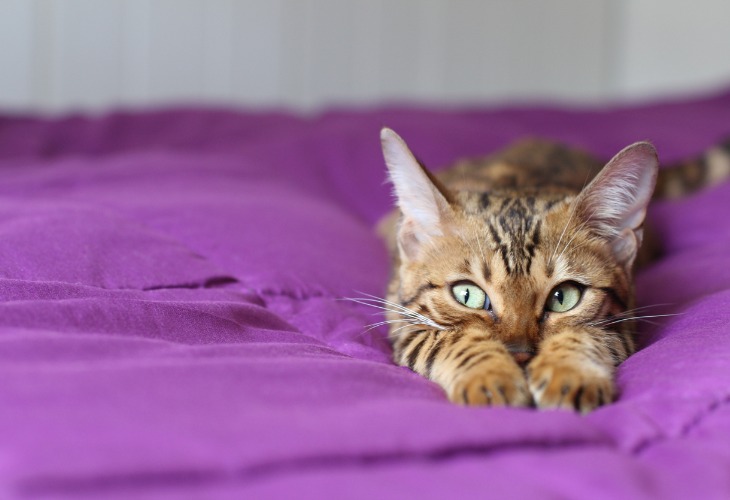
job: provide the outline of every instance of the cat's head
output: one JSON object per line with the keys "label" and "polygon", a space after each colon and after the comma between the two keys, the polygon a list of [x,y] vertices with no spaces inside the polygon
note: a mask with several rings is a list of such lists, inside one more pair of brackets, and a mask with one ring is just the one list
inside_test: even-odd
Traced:
{"label": "cat's head", "polygon": [[450,192],[416,160],[403,140],[391,129],[383,129],[381,135],[383,151],[401,216],[397,231],[399,287],[397,293],[400,304],[421,313],[447,329],[480,328],[501,340],[515,353],[533,354],[540,340],[567,327],[591,324],[626,309],[632,299],[632,267],[642,241],[643,223],[656,179],[658,164],[655,148],[647,143],[637,143],[619,152],[579,194],[544,191]]}

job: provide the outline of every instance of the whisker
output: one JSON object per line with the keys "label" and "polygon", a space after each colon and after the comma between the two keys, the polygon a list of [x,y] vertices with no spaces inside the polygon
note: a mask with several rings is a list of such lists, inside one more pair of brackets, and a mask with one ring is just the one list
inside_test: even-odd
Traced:
{"label": "whisker", "polygon": [[477,245],[478,243],[480,252],[478,253],[477,251],[470,240],[471,240],[467,235],[463,234],[461,235],[462,237],[463,242],[468,246],[472,254],[477,255],[481,254],[481,255],[484,260],[484,254],[481,248],[478,237],[475,232],[474,233],[473,237],[477,240]]}
{"label": "whisker", "polygon": [[401,323],[405,323],[407,324],[394,330],[389,332],[389,335],[391,335],[395,332],[400,330],[403,328],[412,326],[415,327],[422,327],[422,324],[413,322],[414,321],[403,319],[397,320],[387,320],[365,326],[365,329],[355,337],[360,337],[379,327],[387,324],[389,325]]}
{"label": "whisker", "polygon": [[[573,205],[567,222],[561,234],[553,252],[553,253],[548,261],[548,266],[552,263],[555,256],[565,233],[570,224],[575,213],[578,205],[577,200],[578,196],[575,196],[572,201]],[[586,175],[583,186],[581,189],[581,193],[588,183],[588,179],[590,175],[590,170]]]}
{"label": "whisker", "polygon": [[637,307],[623,312],[616,315],[623,315],[642,310],[654,307],[670,306],[674,304],[670,303],[657,303],[659,304],[644,305],[646,306]]}
{"label": "whisker", "polygon": [[358,292],[366,297],[352,299],[352,300],[373,301],[383,304],[389,305],[398,309],[409,312],[415,313],[415,312],[401,305],[383,298],[366,293],[362,292]]}
{"label": "whisker", "polygon": [[348,300],[354,302],[358,304],[363,305],[399,315],[416,319],[418,318],[419,313],[405,308],[400,309],[394,309],[391,307],[385,307],[379,304],[382,302],[377,302],[373,299],[363,299],[349,298],[344,300]]}
{"label": "whisker", "polygon": [[581,224],[575,231],[575,233],[571,239],[567,242],[565,246],[561,252],[558,256],[558,260],[560,259],[565,252],[569,247],[572,241],[577,237],[579,233],[585,226],[595,213],[595,209],[588,218],[584,221]]}
{"label": "whisker", "polygon": [[365,326],[369,330],[381,326],[389,324],[403,323],[416,324],[411,321],[412,320],[402,319],[398,319],[394,320],[386,320],[371,324]]}
{"label": "whisker", "polygon": [[653,304],[635,308],[621,312],[611,316],[610,318],[604,319],[593,323],[594,325],[598,325],[607,322],[611,321],[616,318],[621,318],[626,317],[636,312],[647,309],[655,307],[659,307],[673,305],[670,303],[661,303],[659,304]]}
{"label": "whisker", "polygon": [[[478,233],[476,235],[475,233],[475,237],[483,262],[486,262],[486,256],[483,249]],[[476,229],[475,232],[476,233]]]}
{"label": "whisker", "polygon": [[[358,297],[356,298],[343,298],[337,300],[342,300],[351,301],[363,305],[376,308],[387,311],[396,312],[402,312],[405,314],[411,314],[409,313],[417,314],[416,312],[394,303],[392,303],[383,299],[375,297],[370,298],[364,297]],[[384,304],[391,307],[385,307],[379,304]],[[396,309],[390,309],[394,307]]]}
{"label": "whisker", "polygon": [[[391,338],[402,335],[402,334],[407,332],[406,328],[420,328],[422,329],[424,325],[420,324],[409,324],[404,325],[394,329],[388,332],[388,336]],[[365,334],[373,328],[364,331],[359,334],[360,336]]]}
{"label": "whisker", "polygon": [[[414,320],[414,324],[423,324],[441,330],[447,329],[433,320],[422,314],[407,308],[399,304],[389,301],[386,299],[362,292],[357,292],[362,294],[366,297],[352,298],[344,298],[341,300],[346,300],[370,307],[376,308]],[[389,307],[383,307],[384,304]]]}
{"label": "whisker", "polygon": [[568,220],[565,225],[563,230],[556,245],[553,253],[548,261],[548,266],[552,263],[556,253],[559,247],[563,237],[568,227],[577,208],[577,202],[571,207],[571,211]]}
{"label": "whisker", "polygon": [[671,305],[670,303],[664,303],[660,304],[656,304],[639,307],[621,312],[604,319],[596,321],[591,323],[592,325],[596,326],[613,321],[617,318],[623,318],[627,317],[634,318],[634,316],[630,316],[638,311],[648,309],[648,308],[664,306]]}
{"label": "whisker", "polygon": [[666,314],[650,315],[633,317],[621,318],[617,319],[607,322],[602,323],[599,325],[592,325],[595,326],[609,326],[614,324],[632,320],[643,320],[649,318],[668,317],[681,315],[684,313],[673,313],[671,314]]}
{"label": "whisker", "polygon": [[[414,322],[418,322],[423,321],[418,316],[404,313],[404,312],[383,307],[373,304],[369,304],[364,302],[352,301],[358,304],[379,309],[379,310],[397,315],[406,320]],[[375,313],[378,314],[383,314],[381,313]]]}
{"label": "whisker", "polygon": [[660,326],[660,323],[647,319],[640,318],[636,320],[639,321],[641,321],[647,323],[648,323],[654,326]]}
{"label": "whisker", "polygon": [[419,313],[394,302],[378,297],[366,294],[364,294],[370,298],[362,300],[369,301],[367,300],[378,302],[395,308],[401,311],[405,314],[411,315],[416,317],[429,319]]}
{"label": "whisker", "polygon": [[406,328],[413,327],[417,327],[422,325],[406,325],[395,329],[388,334],[392,337],[392,336],[397,333],[400,334],[401,330],[403,330]]}

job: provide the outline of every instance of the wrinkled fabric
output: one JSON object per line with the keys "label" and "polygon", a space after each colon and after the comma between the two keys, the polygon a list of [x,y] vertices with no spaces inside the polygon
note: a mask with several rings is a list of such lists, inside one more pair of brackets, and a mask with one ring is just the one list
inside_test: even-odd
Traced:
{"label": "wrinkled fabric", "polygon": [[580,146],[606,159],[636,140],[652,140],[665,164],[696,154],[730,133],[730,93],[705,98],[603,109],[571,109],[546,106],[456,109],[407,107],[331,111],[316,116],[217,109],[180,109],[55,118],[0,115],[0,493],[9,498],[488,498],[727,498],[730,494],[730,181],[679,201],[655,203],[648,215],[665,244],[665,255],[637,276],[638,303],[651,318],[639,328],[643,349],[618,368],[619,400],[584,417],[567,412],[459,407],[449,403],[438,386],[392,363],[384,327],[368,328],[383,319],[380,311],[340,299],[383,294],[389,271],[386,253],[372,226],[393,204],[379,148],[378,129],[385,124],[399,132],[423,161],[435,169],[462,156],[485,154],[524,136],[547,137]]}

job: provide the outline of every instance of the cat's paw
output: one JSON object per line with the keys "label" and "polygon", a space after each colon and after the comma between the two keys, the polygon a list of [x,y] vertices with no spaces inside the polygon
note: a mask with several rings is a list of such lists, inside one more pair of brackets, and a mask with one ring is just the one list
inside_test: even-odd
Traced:
{"label": "cat's paw", "polygon": [[467,405],[512,406],[523,407],[532,405],[532,400],[524,374],[520,368],[514,363],[491,362],[478,365],[461,375],[456,381],[449,392],[449,398],[452,402]]}
{"label": "cat's paw", "polygon": [[606,370],[580,363],[563,361],[552,364],[548,359],[542,360],[537,357],[527,370],[529,387],[537,407],[541,409],[568,409],[586,413],[613,400],[615,392],[612,374]]}

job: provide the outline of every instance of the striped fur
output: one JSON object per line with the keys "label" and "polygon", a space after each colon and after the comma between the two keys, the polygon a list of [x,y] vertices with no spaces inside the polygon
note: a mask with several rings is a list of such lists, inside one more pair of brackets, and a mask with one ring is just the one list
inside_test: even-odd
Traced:
{"label": "striped fur", "polygon": [[[400,208],[380,225],[393,256],[393,272],[387,295],[394,361],[440,384],[453,402],[471,405],[504,405],[575,409],[584,413],[615,398],[614,368],[634,352],[633,322],[625,320],[634,306],[632,273],[644,233],[643,218],[657,178],[657,161],[653,146],[642,142],[619,153],[606,167],[585,153],[544,141],[524,141],[488,158],[465,160],[434,176],[416,162],[401,138],[386,128],[382,135],[385,156]],[[660,194],[674,195],[718,179],[730,172],[726,144],[708,153],[701,161],[689,162],[659,176]],[[546,301],[557,285],[574,282],[583,293],[575,308],[561,313],[546,310]],[[451,286],[466,281],[484,290],[492,303],[490,309],[470,309],[456,301]],[[402,313],[411,310],[430,320],[429,324]],[[693,164],[702,165],[701,182],[691,172]],[[676,179],[693,179],[687,187]]]}
{"label": "striped fur", "polygon": [[691,158],[673,165],[668,166],[660,171],[654,197],[668,199],[679,198],[704,187],[715,185],[730,176],[730,137],[709,149],[703,154],[695,158]]}

